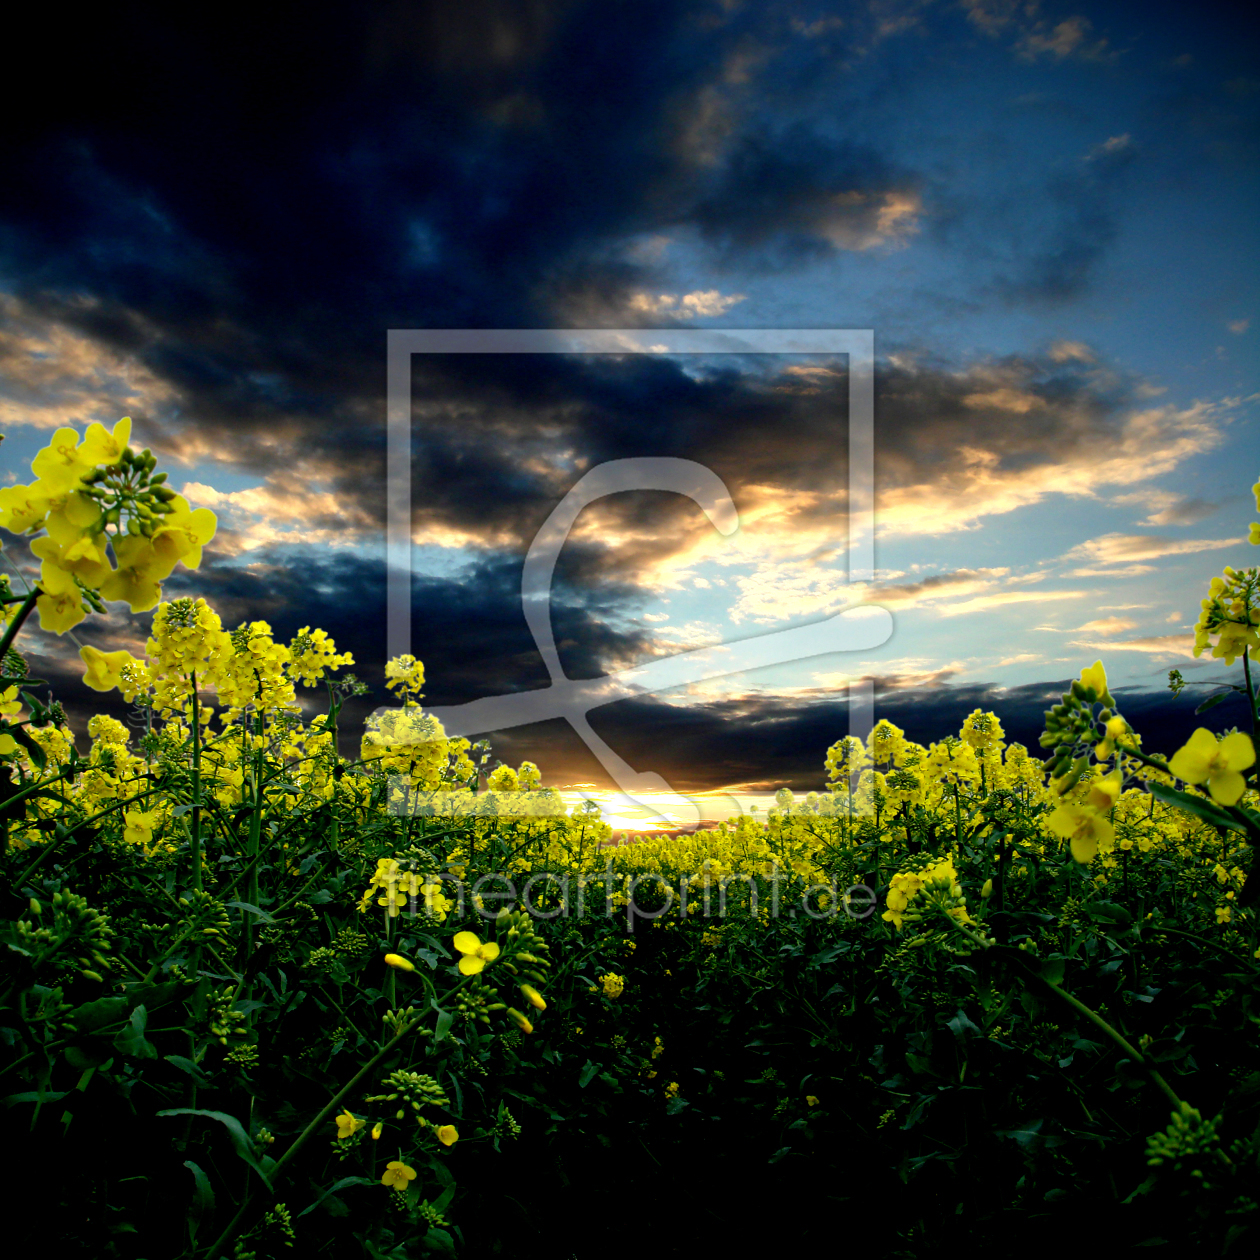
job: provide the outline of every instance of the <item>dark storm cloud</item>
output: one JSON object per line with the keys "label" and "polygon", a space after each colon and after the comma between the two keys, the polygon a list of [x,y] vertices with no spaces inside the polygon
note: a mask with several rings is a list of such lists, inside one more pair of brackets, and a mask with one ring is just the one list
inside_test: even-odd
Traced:
{"label": "dark storm cloud", "polygon": [[872,147],[827,138],[800,122],[777,133],[744,135],[732,146],[710,188],[701,196],[690,216],[706,237],[721,247],[728,258],[738,257],[744,266],[764,248],[763,264],[771,266],[805,262],[844,248],[865,249],[897,235],[896,215],[887,218],[899,195],[903,200],[902,219],[912,214],[918,198],[916,177],[896,169]]}
{"label": "dark storm cloud", "polygon": [[[394,703],[381,684],[385,660],[379,612],[384,603],[384,566],[348,556],[311,554],[299,559],[261,554],[249,569],[206,562],[197,573],[178,570],[164,585],[164,598],[204,597],[229,629],[245,621],[266,620],[278,641],[288,642],[304,626],[323,628],[341,651],[353,652],[354,664],[345,668],[373,686],[371,696],[348,702],[342,727],[344,752],[354,752],[363,719],[374,707]],[[451,578],[419,577],[413,582],[413,652],[427,667],[426,705],[458,704],[481,696],[534,688],[549,681],[521,611],[519,566],[493,557]],[[646,653],[646,638],[638,632],[615,630],[601,618],[614,606],[620,607],[633,593],[614,588],[576,600],[559,590],[552,602],[552,622],[564,670],[572,678],[601,677],[612,663],[625,663]],[[100,696],[83,692],[81,668],[71,643],[40,634],[36,628],[31,639],[40,652],[29,654],[33,670],[51,682],[81,731],[90,713],[109,712],[121,717],[125,709],[115,692]],[[116,604],[108,620],[90,618],[75,629],[76,638],[105,650],[125,649],[141,654],[152,614],[129,615]],[[317,712],[322,701],[318,692],[299,690],[299,698],[314,699]]]}

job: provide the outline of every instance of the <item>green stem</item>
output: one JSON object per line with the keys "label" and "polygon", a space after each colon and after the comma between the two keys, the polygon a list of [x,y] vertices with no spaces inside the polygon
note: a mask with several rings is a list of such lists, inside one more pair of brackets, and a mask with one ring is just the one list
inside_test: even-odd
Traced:
{"label": "green stem", "polygon": [[[1182,1101],[1148,1059],[1101,1016],[1058,985],[1049,982],[1041,976],[1028,971],[1029,959],[1019,956],[1019,951],[998,947],[1002,956],[1011,957],[1020,964],[1019,969],[1024,980],[1033,980],[1052,993],[1093,1024],[1144,1071],[1154,1084],[1164,1093],[1176,1111],[1181,1112]],[[951,920],[953,926],[973,943],[986,949],[995,948],[980,934],[972,931],[955,920]]]}
{"label": "green stem", "polygon": [[190,846],[191,850],[193,885],[198,892],[202,891],[200,816],[201,800],[201,760],[200,717],[195,670],[190,673],[192,722],[193,762],[192,766],[193,794],[191,817]]}
{"label": "green stem", "polygon": [[1182,1102],[1163,1077],[1145,1057],[1105,1020],[1090,1008],[1060,987],[1043,980],[1042,984],[1092,1023],[1111,1040],[1148,1075],[1151,1080],[1166,1096],[1176,1111],[1181,1112]]}
{"label": "green stem", "polygon": [[1256,970],[1260,970],[1248,959],[1242,958],[1218,943],[1190,932],[1164,927],[1151,929],[1158,934],[1170,934],[1192,940],[1227,957],[1232,961],[1244,963]]}
{"label": "green stem", "polygon": [[[268,1177],[273,1187],[277,1185],[284,1170],[316,1131],[320,1129],[353,1092],[365,1077],[394,1050],[397,1043],[421,1021],[424,1012],[400,1027],[397,1033],[339,1090],[288,1148],[269,1172]],[[223,1232],[206,1254],[204,1260],[214,1260],[237,1231],[256,1195],[251,1194],[245,1200]]]}
{"label": "green stem", "polygon": [[61,780],[70,776],[76,772],[77,767],[71,767],[62,771],[51,779],[38,781],[17,793],[0,804],[0,812],[6,812],[12,807],[27,799],[43,788],[47,788]]}
{"label": "green stem", "polygon": [[1257,729],[1256,712],[1256,695],[1252,680],[1249,662],[1249,647],[1244,647],[1242,657],[1249,708],[1249,715],[1252,734],[1254,738]]}
{"label": "green stem", "polygon": [[30,614],[34,610],[37,598],[42,592],[38,584],[32,589],[23,602],[0,642],[0,662],[10,648],[22,626]]}

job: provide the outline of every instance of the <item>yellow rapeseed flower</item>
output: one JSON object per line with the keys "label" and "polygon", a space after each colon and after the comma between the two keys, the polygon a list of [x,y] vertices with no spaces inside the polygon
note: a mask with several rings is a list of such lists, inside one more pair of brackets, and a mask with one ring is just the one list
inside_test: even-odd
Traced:
{"label": "yellow rapeseed flower", "polygon": [[365,1125],[366,1121],[358,1119],[347,1110],[334,1119],[338,1130],[338,1140],[349,1139]]}
{"label": "yellow rapeseed flower", "polygon": [[73,586],[68,590],[41,593],[37,598],[36,607],[40,617],[40,627],[46,632],[59,635],[65,633],[83,620],[85,616],[80,595],[77,589]]}
{"label": "yellow rapeseed flower", "polygon": [[1054,834],[1069,841],[1073,859],[1079,863],[1086,864],[1093,860],[1101,846],[1109,847],[1114,839],[1114,828],[1098,809],[1089,804],[1072,804],[1066,803],[1057,807],[1046,820],[1049,830]]}
{"label": "yellow rapeseed flower", "polygon": [[1083,669],[1080,676],[1080,682],[1087,691],[1093,690],[1095,700],[1104,700],[1109,694],[1105,670],[1100,659],[1091,666]]}
{"label": "yellow rapeseed flower", "polygon": [[436,1129],[436,1135],[439,1141],[445,1146],[450,1147],[457,1141],[459,1136],[455,1126],[447,1124],[441,1126]]}
{"label": "yellow rapeseed flower", "polygon": [[33,459],[31,467],[37,478],[44,482],[53,492],[62,493],[76,489],[85,475],[93,469],[94,463],[87,460],[79,452],[79,434],[73,427],[62,427],[55,431],[48,447],[41,449]]}
{"label": "yellow rapeseed flower", "polygon": [[25,533],[41,524],[47,515],[55,492],[44,482],[38,481],[30,485],[20,484],[0,488],[0,527],[16,534]]}
{"label": "yellow rapeseed flower", "polygon": [[496,942],[482,943],[478,937],[470,931],[462,931],[454,936],[453,944],[462,956],[459,960],[458,967],[462,975],[473,975],[482,971],[486,964],[495,960],[500,955],[500,948]]}
{"label": "yellow rapeseed flower", "polygon": [[143,811],[136,809],[130,809],[125,812],[124,819],[125,823],[124,840],[129,843],[146,846],[150,844],[153,832],[160,822],[160,811]]}
{"label": "yellow rapeseed flower", "polygon": [[417,1177],[415,1170],[400,1161],[390,1161],[386,1168],[380,1183],[399,1192],[404,1192],[408,1189],[409,1183]]}
{"label": "yellow rapeseed flower", "polygon": [[88,466],[117,464],[130,442],[132,422],[130,417],[124,417],[115,424],[112,431],[106,430],[102,424],[95,422],[89,426],[76,451],[77,456]]}
{"label": "yellow rapeseed flower", "polygon": [[104,692],[115,688],[120,684],[122,670],[128,665],[142,666],[143,662],[139,661],[124,650],[105,653],[90,645],[84,645],[80,650],[80,655],[87,668],[83,681],[89,688]]}
{"label": "yellow rapeseed flower", "polygon": [[1215,734],[1200,727],[1169,761],[1171,772],[1186,783],[1200,785],[1206,782],[1211,796],[1217,803],[1228,806],[1236,804],[1245,791],[1245,780],[1241,772],[1255,764],[1255,750],[1250,736],[1240,732],[1233,733],[1218,742]]}

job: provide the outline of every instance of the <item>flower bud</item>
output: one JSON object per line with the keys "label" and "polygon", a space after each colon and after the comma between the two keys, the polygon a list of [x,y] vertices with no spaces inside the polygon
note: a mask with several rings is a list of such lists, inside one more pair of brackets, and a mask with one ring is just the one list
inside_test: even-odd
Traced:
{"label": "flower bud", "polygon": [[392,967],[405,972],[413,972],[415,968],[414,964],[400,955],[396,954],[386,954],[384,958],[385,963]]}
{"label": "flower bud", "polygon": [[993,880],[990,878],[985,881],[980,894],[982,900],[987,900],[992,896],[993,890]]}
{"label": "flower bud", "polygon": [[533,1032],[533,1025],[526,1016],[512,1008],[507,1008],[507,1015],[517,1027],[523,1032],[528,1034]]}
{"label": "flower bud", "polygon": [[520,986],[520,990],[526,1001],[536,1009],[542,1011],[546,1009],[546,1001],[536,989],[529,985],[525,984]]}
{"label": "flower bud", "polygon": [[43,912],[39,901],[32,897],[29,902],[31,913],[35,915],[39,915]]}

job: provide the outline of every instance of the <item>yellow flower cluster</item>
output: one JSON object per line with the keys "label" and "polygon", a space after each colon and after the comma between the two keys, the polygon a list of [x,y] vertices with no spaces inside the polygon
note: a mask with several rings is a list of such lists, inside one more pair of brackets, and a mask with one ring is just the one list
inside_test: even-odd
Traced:
{"label": "yellow flower cluster", "polygon": [[384,893],[376,900],[379,906],[385,908],[389,917],[395,918],[412,899],[423,897],[426,910],[439,921],[446,918],[454,903],[442,894],[440,883],[435,877],[405,868],[393,857],[381,857],[378,861],[369,883],[358,904],[359,912],[366,912],[376,892]]}
{"label": "yellow flower cluster", "polygon": [[923,904],[937,907],[958,923],[971,925],[975,922],[968,913],[964,896],[952,856],[946,856],[918,870],[909,870],[897,873],[892,878],[883,919],[892,923],[900,931],[906,922],[919,922],[924,916],[920,910],[909,907],[922,894]]}
{"label": "yellow flower cluster", "polygon": [[1241,571],[1226,566],[1222,576],[1211,580],[1207,598],[1201,601],[1201,611],[1194,628],[1194,656],[1199,657],[1210,647],[1212,656],[1230,665],[1245,651],[1260,648],[1260,573],[1255,568]]}
{"label": "yellow flower cluster", "polygon": [[85,617],[83,592],[98,592],[102,600],[127,602],[132,612],[148,611],[161,600],[161,584],[180,562],[192,570],[201,564],[202,548],[213,539],[218,523],[209,509],[192,510],[188,501],[165,486],[165,474],[154,474],[156,462],[149,450],[137,454],[129,448],[131,420],[124,417],[109,432],[99,422],[90,425],[82,439],[73,427],[58,428],[48,446],[36,454],[31,466],[37,480],[0,489],[0,526],[15,533],[46,532],[30,544],[41,565],[37,606],[43,630],[61,635]]}

